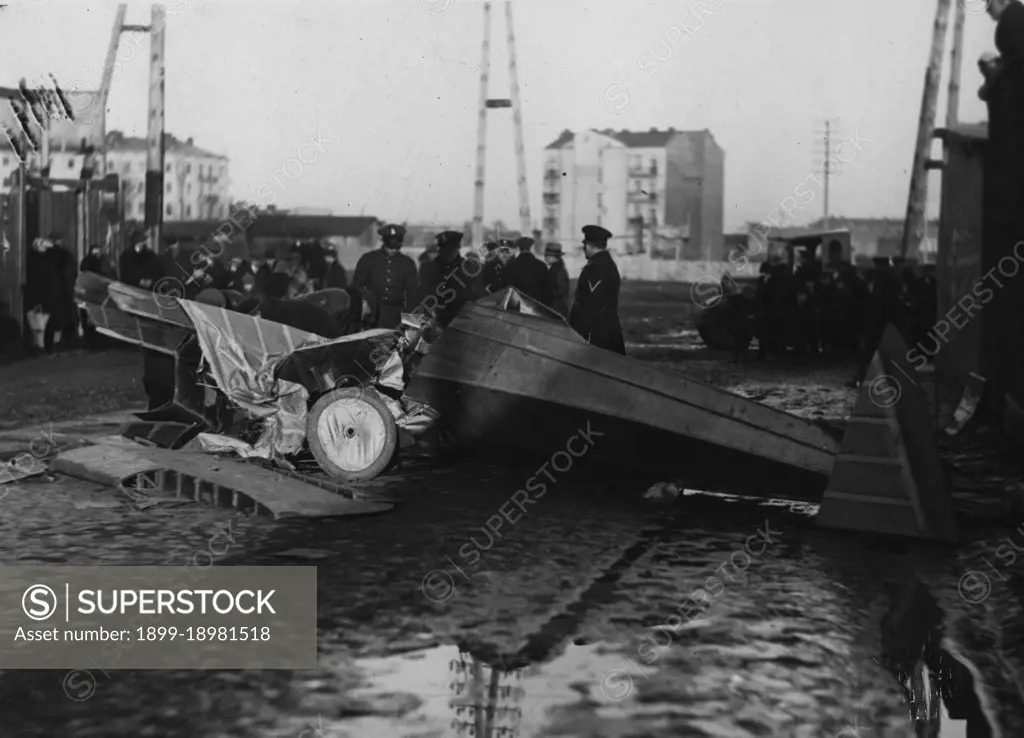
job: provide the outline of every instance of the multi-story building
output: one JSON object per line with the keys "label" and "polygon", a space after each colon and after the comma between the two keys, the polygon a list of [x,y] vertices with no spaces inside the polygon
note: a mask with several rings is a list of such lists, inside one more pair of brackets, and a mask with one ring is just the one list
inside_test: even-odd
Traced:
{"label": "multi-story building", "polygon": [[[228,217],[229,204],[228,185],[228,158],[202,149],[194,145],[192,137],[182,141],[169,134],[165,134],[164,215],[165,220],[214,220]],[[125,199],[125,217],[132,220],[143,220],[145,211],[145,184],[148,144],[145,138],[127,137],[115,130],[107,136],[106,172],[119,175],[123,183]]]}
{"label": "multi-story building", "polygon": [[724,220],[724,153],[709,131],[679,131],[673,128],[640,132],[589,129],[578,134],[566,130],[545,149],[542,234],[546,241],[579,241],[583,225],[598,224],[614,233],[610,248],[622,253],[659,252],[688,259],[709,259],[722,249]]}
{"label": "multi-story building", "polygon": [[[165,134],[164,220],[213,220],[227,217],[229,204],[228,158],[196,147],[191,137],[182,142],[169,134]],[[114,130],[107,135],[105,165],[99,164],[99,171],[118,175],[122,181],[126,220],[144,220],[145,183],[148,145],[146,139],[126,136]],[[54,179],[79,179],[86,157],[80,146],[70,146],[63,142],[58,145],[51,144],[49,155],[50,177]],[[7,189],[12,181],[12,175],[20,163],[15,151],[9,145],[0,147],[0,191]]]}

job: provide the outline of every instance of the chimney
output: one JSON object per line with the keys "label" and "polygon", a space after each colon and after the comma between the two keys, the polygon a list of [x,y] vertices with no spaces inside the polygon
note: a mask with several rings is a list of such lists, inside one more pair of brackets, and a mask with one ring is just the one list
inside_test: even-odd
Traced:
{"label": "chimney", "polygon": [[658,131],[659,130],[655,127],[651,127],[649,130],[650,133],[657,133]]}
{"label": "chimney", "polygon": [[674,127],[670,127],[668,130],[669,133],[676,133],[676,129]]}
{"label": "chimney", "polygon": [[186,140],[186,144],[190,146],[193,145],[194,141],[193,137],[188,137]]}

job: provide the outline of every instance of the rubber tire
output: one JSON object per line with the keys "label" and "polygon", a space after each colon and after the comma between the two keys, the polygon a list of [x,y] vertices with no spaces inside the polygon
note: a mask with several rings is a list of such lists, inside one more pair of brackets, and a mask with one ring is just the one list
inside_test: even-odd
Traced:
{"label": "rubber tire", "polygon": [[[314,404],[307,415],[306,436],[311,452],[323,471],[332,477],[343,482],[360,482],[375,478],[391,463],[398,445],[398,430],[394,418],[384,402],[374,395],[359,388],[334,389],[322,395]],[[374,462],[363,470],[351,471],[343,469],[332,460],[320,440],[318,426],[322,414],[337,401],[360,403],[368,406],[384,419],[385,439],[383,450]]]}

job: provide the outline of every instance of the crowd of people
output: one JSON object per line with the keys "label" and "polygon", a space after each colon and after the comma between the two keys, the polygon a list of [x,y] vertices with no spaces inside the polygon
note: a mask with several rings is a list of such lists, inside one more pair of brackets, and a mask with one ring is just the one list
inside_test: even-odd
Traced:
{"label": "crowd of people", "polygon": [[824,357],[860,360],[854,383],[862,381],[871,357],[887,325],[895,324],[909,345],[928,345],[928,333],[937,320],[937,286],[934,265],[919,266],[899,257],[876,257],[872,268],[863,274],[846,261],[836,269],[827,269],[806,250],[795,270],[783,261],[762,262],[757,287],[743,295],[731,296],[724,305],[732,334],[735,361],[743,361],[755,337],[760,360],[792,351],[797,357]]}

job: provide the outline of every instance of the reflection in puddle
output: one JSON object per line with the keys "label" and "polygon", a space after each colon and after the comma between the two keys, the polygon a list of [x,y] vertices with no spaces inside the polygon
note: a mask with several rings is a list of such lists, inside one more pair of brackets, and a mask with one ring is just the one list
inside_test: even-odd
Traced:
{"label": "reflection in puddle", "polygon": [[613,653],[602,653],[597,645],[578,646],[569,645],[564,653],[548,663],[507,670],[500,664],[489,665],[454,646],[442,646],[385,658],[359,659],[355,663],[371,686],[350,692],[351,697],[370,706],[393,706],[403,695],[417,698],[406,703],[417,705],[401,715],[370,715],[333,721],[323,720],[322,730],[326,736],[353,735],[361,738],[442,735],[474,736],[478,738],[523,738],[540,734],[551,722],[547,714],[552,708],[584,704],[608,704],[597,691],[603,674],[621,665],[622,657]]}

